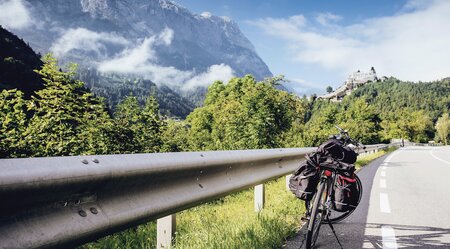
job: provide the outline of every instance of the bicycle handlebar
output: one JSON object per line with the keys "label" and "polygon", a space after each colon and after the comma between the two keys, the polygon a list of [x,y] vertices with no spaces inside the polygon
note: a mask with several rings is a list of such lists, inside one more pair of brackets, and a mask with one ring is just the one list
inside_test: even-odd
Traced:
{"label": "bicycle handlebar", "polygon": [[335,129],[336,128],[339,130],[341,137],[344,137],[344,144],[346,145],[350,143],[359,148],[365,149],[366,147],[360,142],[356,140],[351,138],[347,130],[342,129],[342,128],[337,125],[335,125]]}

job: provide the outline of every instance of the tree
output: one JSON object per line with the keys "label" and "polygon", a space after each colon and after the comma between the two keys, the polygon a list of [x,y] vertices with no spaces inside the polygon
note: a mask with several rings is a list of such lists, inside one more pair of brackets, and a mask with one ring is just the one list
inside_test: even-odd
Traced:
{"label": "tree", "polygon": [[307,147],[316,146],[323,142],[331,135],[336,133],[336,129],[334,127],[338,122],[338,114],[340,110],[338,105],[331,103],[322,101],[318,101],[314,107],[312,116],[310,120],[306,123],[305,129],[303,133],[303,139],[304,141],[303,146]]}
{"label": "tree", "polygon": [[162,145],[161,135],[163,122],[159,119],[159,110],[157,100],[153,97],[149,97],[146,102],[144,108],[141,108],[136,97],[132,96],[129,96],[117,105],[114,115],[115,127],[118,131],[121,128],[122,132],[116,136],[117,142],[121,147],[117,148],[118,152],[123,153],[145,153],[158,152]]}
{"label": "tree", "polygon": [[444,113],[437,121],[435,126],[437,133],[438,136],[440,140],[441,141],[446,145],[448,145],[448,140],[450,129],[450,120],[449,115],[448,113]]}
{"label": "tree", "polygon": [[370,144],[375,143],[379,141],[378,133],[380,129],[379,122],[381,121],[375,111],[374,107],[367,104],[365,98],[360,98],[355,101],[350,103],[346,107],[346,103],[343,103],[343,107],[339,113],[338,117],[339,121],[338,123],[340,127],[348,130],[352,136],[352,137],[361,142],[366,144]]}
{"label": "tree", "polygon": [[187,118],[187,122],[191,127],[189,131],[189,143],[192,150],[220,150],[272,148],[281,146],[283,142],[283,134],[289,131],[294,120],[304,120],[304,107],[299,99],[288,93],[274,88],[277,79],[272,80],[268,79],[262,82],[257,82],[252,76],[248,75],[242,78],[233,78],[227,85],[217,82],[210,87],[206,97],[205,106],[194,110]]}
{"label": "tree", "polygon": [[152,96],[147,98],[146,103],[141,113],[141,121],[143,125],[139,135],[139,141],[142,145],[142,153],[148,153],[159,152],[163,144],[162,137],[162,132],[165,124],[160,118],[159,109],[159,105],[156,99]]}
{"label": "tree", "polygon": [[27,127],[25,140],[32,152],[32,156],[58,156],[88,154],[100,152],[107,152],[108,143],[103,140],[105,137],[98,134],[102,127],[107,124],[109,117],[101,100],[98,99],[84,87],[84,83],[73,79],[77,65],[70,65],[68,72],[63,72],[57,65],[57,60],[50,55],[52,54],[48,54],[43,57],[44,64],[40,70],[35,71],[42,76],[45,83],[45,88],[36,92],[28,106],[29,111],[33,114]]}
{"label": "tree", "polygon": [[27,126],[28,120],[26,116],[26,102],[23,98],[24,93],[15,89],[13,90],[3,90],[0,94],[0,158],[11,157],[20,157],[29,155],[25,141],[25,131]]}
{"label": "tree", "polygon": [[326,89],[326,92],[329,93],[333,92],[333,88],[330,86],[329,85]]}
{"label": "tree", "polygon": [[163,130],[162,136],[163,144],[161,151],[168,152],[177,152],[188,151],[189,149],[188,132],[189,128],[185,121],[179,121],[168,119],[166,121],[166,125]]}
{"label": "tree", "polygon": [[422,110],[414,111],[409,108],[404,108],[385,116],[381,124],[382,129],[380,133],[384,140],[396,139],[401,138],[407,139],[411,141],[418,142],[426,142],[430,140],[432,136],[432,128],[433,130],[432,122],[430,117],[427,113]]}

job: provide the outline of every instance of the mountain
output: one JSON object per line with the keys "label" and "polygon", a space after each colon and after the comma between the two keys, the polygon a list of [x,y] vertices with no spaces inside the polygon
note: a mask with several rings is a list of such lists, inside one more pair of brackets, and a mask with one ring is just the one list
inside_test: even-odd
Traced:
{"label": "mountain", "polygon": [[227,17],[218,17],[206,12],[201,14],[194,14],[172,1],[164,0],[58,0],[27,1],[21,1],[33,21],[29,27],[13,30],[20,36],[27,40],[33,48],[41,53],[51,52],[64,63],[71,62],[79,63],[81,71],[85,70],[96,71],[99,76],[115,74],[122,77],[123,81],[138,78],[151,81],[159,86],[164,85],[180,94],[192,95],[192,89],[204,88],[215,80],[227,80],[233,76],[253,75],[259,80],[272,75],[267,66],[257,54],[252,44],[243,34],[236,23]]}
{"label": "mountain", "polygon": [[161,114],[168,116],[184,118],[196,107],[193,103],[168,87],[164,85],[157,86],[156,84],[149,80],[138,77],[126,77],[115,74],[101,74],[95,70],[82,70],[79,74],[79,78],[84,82],[89,82],[88,87],[97,95],[103,97],[106,101],[107,105],[112,109],[122,100],[131,94],[136,97],[141,105],[143,106],[148,96],[154,96],[158,101]]}
{"label": "mountain", "polygon": [[[131,94],[138,97],[138,101],[142,104],[144,104],[148,96],[155,96],[158,100],[161,113],[168,116],[185,117],[196,107],[191,102],[169,88],[165,86],[158,87],[154,82],[140,78],[128,79],[122,76],[101,74],[94,70],[87,70],[81,70],[78,75],[81,80],[85,82],[89,82],[88,87],[99,96],[104,97],[108,105],[112,109],[123,99]],[[0,90],[7,89],[17,89],[23,91],[28,99],[36,91],[44,88],[44,82],[40,76],[34,70],[42,68],[43,63],[40,58],[40,55],[35,53],[32,48],[19,37],[0,26]]]}
{"label": "mountain", "polygon": [[12,89],[16,88],[24,92],[27,97],[28,97],[35,91],[43,88],[44,84],[43,80],[33,70],[38,69],[43,65],[39,55],[36,54],[31,47],[22,40],[7,30],[0,26],[0,90],[7,89]]}

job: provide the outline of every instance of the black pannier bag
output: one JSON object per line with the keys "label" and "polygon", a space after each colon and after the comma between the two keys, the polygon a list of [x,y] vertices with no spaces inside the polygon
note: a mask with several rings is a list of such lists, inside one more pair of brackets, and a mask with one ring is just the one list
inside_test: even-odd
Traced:
{"label": "black pannier bag", "polygon": [[346,146],[344,146],[342,147],[343,151],[343,159],[339,161],[341,161],[348,164],[353,164],[357,161],[357,157],[358,155],[355,151],[351,149]]}
{"label": "black pannier bag", "polygon": [[357,153],[355,152],[351,149],[343,145],[342,142],[337,139],[333,138],[328,140],[321,144],[318,148],[318,152],[326,156],[330,156],[333,158],[342,162],[352,164],[356,162],[357,158]]}
{"label": "black pannier bag", "polygon": [[294,173],[291,177],[289,181],[289,187],[292,192],[300,199],[306,201],[310,201],[314,195],[316,191],[317,185],[319,181],[319,173],[317,168],[306,161],[300,165]]}
{"label": "black pannier bag", "polygon": [[344,212],[352,210],[356,208],[358,204],[359,200],[360,192],[359,194],[360,189],[358,189],[356,180],[352,173],[352,177],[348,177],[343,175],[337,175],[336,183],[333,189],[333,195],[332,193],[333,201],[333,209],[340,212]]}

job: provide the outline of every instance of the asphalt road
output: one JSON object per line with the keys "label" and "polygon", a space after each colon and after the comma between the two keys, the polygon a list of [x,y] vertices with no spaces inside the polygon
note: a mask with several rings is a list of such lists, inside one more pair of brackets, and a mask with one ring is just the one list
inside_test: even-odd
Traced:
{"label": "asphalt road", "polygon": [[[358,174],[363,183],[364,189],[362,201],[355,212],[345,220],[334,226],[344,249],[355,248],[381,248],[385,249],[400,248],[450,248],[450,147],[427,147],[413,146],[400,149],[376,160],[361,170]],[[340,248],[328,225],[323,224],[315,248]],[[289,240],[285,248],[292,249],[304,248],[305,226],[296,238]]]}

